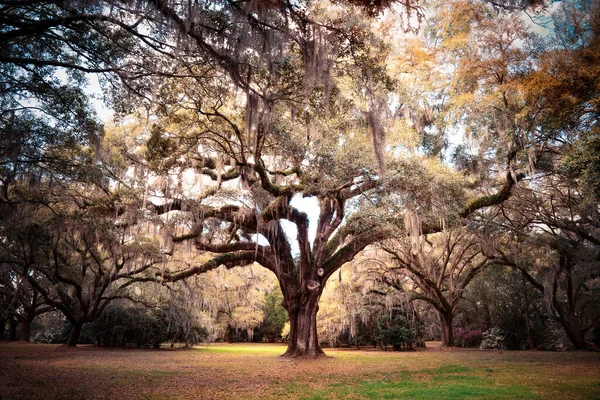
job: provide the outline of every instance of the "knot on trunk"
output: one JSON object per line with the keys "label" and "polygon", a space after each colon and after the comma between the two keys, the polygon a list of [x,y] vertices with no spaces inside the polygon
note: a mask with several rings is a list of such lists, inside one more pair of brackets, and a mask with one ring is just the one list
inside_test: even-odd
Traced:
{"label": "knot on trunk", "polygon": [[307,288],[310,290],[315,290],[320,287],[320,283],[314,280],[309,280],[307,284]]}

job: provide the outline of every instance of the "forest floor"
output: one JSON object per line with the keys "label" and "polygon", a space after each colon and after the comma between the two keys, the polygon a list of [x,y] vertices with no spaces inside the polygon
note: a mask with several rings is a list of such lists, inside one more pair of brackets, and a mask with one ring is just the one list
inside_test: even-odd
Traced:
{"label": "forest floor", "polygon": [[277,357],[286,350],[284,345],[254,344],[212,344],[191,349],[112,349],[84,346],[73,349],[51,345],[16,343],[1,343],[0,348],[0,399],[323,399],[479,399],[600,399],[600,353],[588,352],[492,351],[474,349],[449,349],[428,343],[428,348],[407,352],[375,351],[371,349],[325,349],[329,357],[315,360],[293,360]]}

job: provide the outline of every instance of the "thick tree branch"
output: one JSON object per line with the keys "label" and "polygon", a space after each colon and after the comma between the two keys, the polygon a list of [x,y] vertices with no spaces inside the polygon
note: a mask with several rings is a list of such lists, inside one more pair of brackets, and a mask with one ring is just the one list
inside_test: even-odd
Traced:
{"label": "thick tree branch", "polygon": [[[247,265],[257,261],[266,268],[271,269],[270,267],[272,267],[269,262],[265,262],[264,258],[260,256],[260,254],[254,251],[237,251],[219,255],[202,264],[177,273],[165,273],[162,279],[165,282],[174,282],[215,269],[222,265],[229,269],[234,267]],[[161,278],[159,273],[157,280],[161,280]]]}
{"label": "thick tree branch", "polygon": [[[493,195],[485,196],[480,197],[470,202],[459,212],[459,216],[465,218],[474,212],[480,209],[500,204],[507,200],[511,195],[511,190],[516,183],[511,173],[507,171],[506,176],[506,181],[497,193]],[[517,181],[522,179],[526,176],[523,174],[517,175]]]}
{"label": "thick tree branch", "polygon": [[326,197],[320,201],[320,206],[321,210],[318,221],[315,239],[313,245],[313,254],[315,265],[320,265],[324,255],[325,247],[331,236],[340,225],[344,217],[345,199],[339,196],[335,197]]}
{"label": "thick tree branch", "polygon": [[332,254],[328,259],[323,262],[324,275],[325,279],[347,262],[351,261],[357,254],[369,245],[392,237],[393,235],[391,231],[381,230],[374,228],[375,229],[365,232],[364,232],[353,238],[345,245],[344,245]]}

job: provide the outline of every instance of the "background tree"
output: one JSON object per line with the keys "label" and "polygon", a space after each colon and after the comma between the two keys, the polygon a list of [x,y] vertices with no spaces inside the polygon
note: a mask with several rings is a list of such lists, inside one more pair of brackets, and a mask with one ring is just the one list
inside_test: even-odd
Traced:
{"label": "background tree", "polygon": [[[508,219],[506,229],[511,238],[509,242],[502,241],[496,244],[496,254],[501,262],[520,271],[530,284],[544,295],[551,309],[576,349],[586,347],[585,335],[594,326],[597,292],[595,280],[598,275],[596,264],[598,249],[595,243],[595,228],[586,224],[595,218],[587,219],[585,214],[577,214],[582,200],[578,195],[577,187],[566,187],[552,182],[549,186],[539,185],[536,190],[525,190],[504,206],[504,214]],[[514,238],[518,238],[519,244],[513,242]]]}
{"label": "background tree", "polygon": [[513,268],[504,266],[496,266],[486,270],[476,278],[467,291],[465,298],[469,300],[462,305],[462,318],[466,326],[475,327],[483,331],[494,329],[503,333],[502,344],[504,348],[511,349],[537,348],[542,349],[561,349],[568,340],[559,324],[551,318],[547,305],[544,299],[544,295],[535,288],[522,276],[521,272]]}
{"label": "background tree", "polygon": [[[466,288],[478,274],[491,264],[474,236],[467,231],[459,229],[440,232],[430,238],[425,237],[419,238],[412,237],[412,241],[403,241],[392,245],[384,244],[382,248],[390,255],[395,265],[384,272],[384,278],[388,284],[402,288],[407,284],[402,280],[407,274],[415,286],[412,300],[422,300],[432,305],[437,311],[443,323],[443,345],[448,346],[454,346],[454,334],[453,321],[457,308],[465,293]],[[407,273],[398,275],[398,270]]]}
{"label": "background tree", "polygon": [[408,348],[423,346],[423,332],[419,315],[410,300],[409,294],[403,287],[393,288],[380,280],[383,261],[380,253],[375,246],[371,246],[358,255],[352,262],[345,265],[337,276],[332,277],[322,299],[322,309],[319,320],[319,333],[321,340],[331,346],[352,345],[359,347],[364,345],[383,346],[392,345],[391,339],[397,346]]}
{"label": "background tree", "polygon": [[[556,318],[562,326],[574,347],[583,348],[587,345],[585,337],[594,324],[593,301],[596,289],[594,282],[598,272],[594,264],[598,252],[596,195],[593,183],[589,180],[594,174],[596,159],[589,153],[597,136],[595,124],[591,122],[598,114],[592,99],[596,97],[593,67],[586,63],[598,55],[597,27],[598,23],[598,9],[590,4],[577,4],[561,9],[555,17],[556,35],[550,43],[550,49],[541,55],[538,69],[530,74],[525,94],[531,109],[536,110],[535,117],[537,136],[545,150],[535,153],[535,179],[530,185],[521,185],[515,198],[501,207],[499,212],[488,215],[490,232],[498,237],[504,232],[504,240],[496,245],[501,261],[520,271],[530,284],[543,294]],[[579,65],[568,77],[562,75],[560,65],[568,60]],[[585,142],[585,151],[581,146]]]}
{"label": "background tree", "polygon": [[18,236],[19,231],[5,231],[3,249],[8,256],[5,263],[22,268],[23,274],[18,278],[26,279],[29,285],[44,298],[45,303],[60,310],[74,327],[68,345],[76,345],[82,324],[98,317],[111,300],[129,295],[126,290],[132,278],[144,273],[161,259],[155,254],[151,240],[131,236],[114,224],[114,203],[101,191],[89,186],[82,188],[89,193],[86,197],[77,192],[78,186],[64,187],[63,199],[54,207],[31,207],[32,215],[28,215],[29,221],[36,221],[29,226],[27,220],[21,219],[21,224],[30,235],[24,238]]}
{"label": "background tree", "polygon": [[283,296],[281,292],[278,288],[274,288],[273,290],[266,294],[263,309],[264,317],[260,327],[260,332],[267,341],[271,343],[282,339],[282,332],[287,319],[287,314],[282,305],[283,300]]}
{"label": "background tree", "polygon": [[[201,307],[214,319],[214,336],[223,341],[233,342],[245,340],[253,341],[255,332],[259,327],[264,318],[264,311],[266,294],[272,291],[276,284],[272,276],[262,269],[255,266],[250,266],[245,269],[237,268],[229,270],[223,267],[211,271],[195,278],[197,290],[201,300]],[[210,260],[211,257],[204,256],[204,260]]]}

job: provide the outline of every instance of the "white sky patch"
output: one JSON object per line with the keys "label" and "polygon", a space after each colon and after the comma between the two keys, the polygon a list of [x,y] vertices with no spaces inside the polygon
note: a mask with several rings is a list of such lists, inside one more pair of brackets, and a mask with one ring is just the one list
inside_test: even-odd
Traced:
{"label": "white sky patch", "polygon": [[474,152],[473,146],[468,144],[468,141],[465,137],[465,133],[464,126],[458,126],[446,131],[447,148],[443,152],[443,162],[447,165],[453,165],[452,156],[456,148],[460,145],[468,145],[468,149]]}
{"label": "white sky patch", "polygon": [[301,212],[305,212],[308,216],[309,220],[309,230],[308,234],[310,243],[313,243],[316,235],[316,231],[318,219],[320,211],[317,197],[303,197],[299,193],[292,198],[292,199],[290,204]]}
{"label": "white sky patch", "polygon": [[85,89],[85,93],[89,96],[90,102],[94,108],[97,114],[98,119],[105,123],[107,123],[113,116],[114,112],[111,108],[107,106],[104,100],[104,90],[102,89],[98,79],[98,75],[92,74],[88,74],[88,85]]}
{"label": "white sky patch", "polygon": [[[298,210],[307,214],[309,221],[309,232],[308,230],[309,241],[312,247],[315,238],[318,219],[320,211],[317,198],[315,197],[304,197],[300,194],[296,194],[292,199],[290,204]],[[292,253],[295,256],[299,255],[299,247],[297,239],[297,229],[295,224],[282,218],[281,224],[287,236],[290,241]]]}

